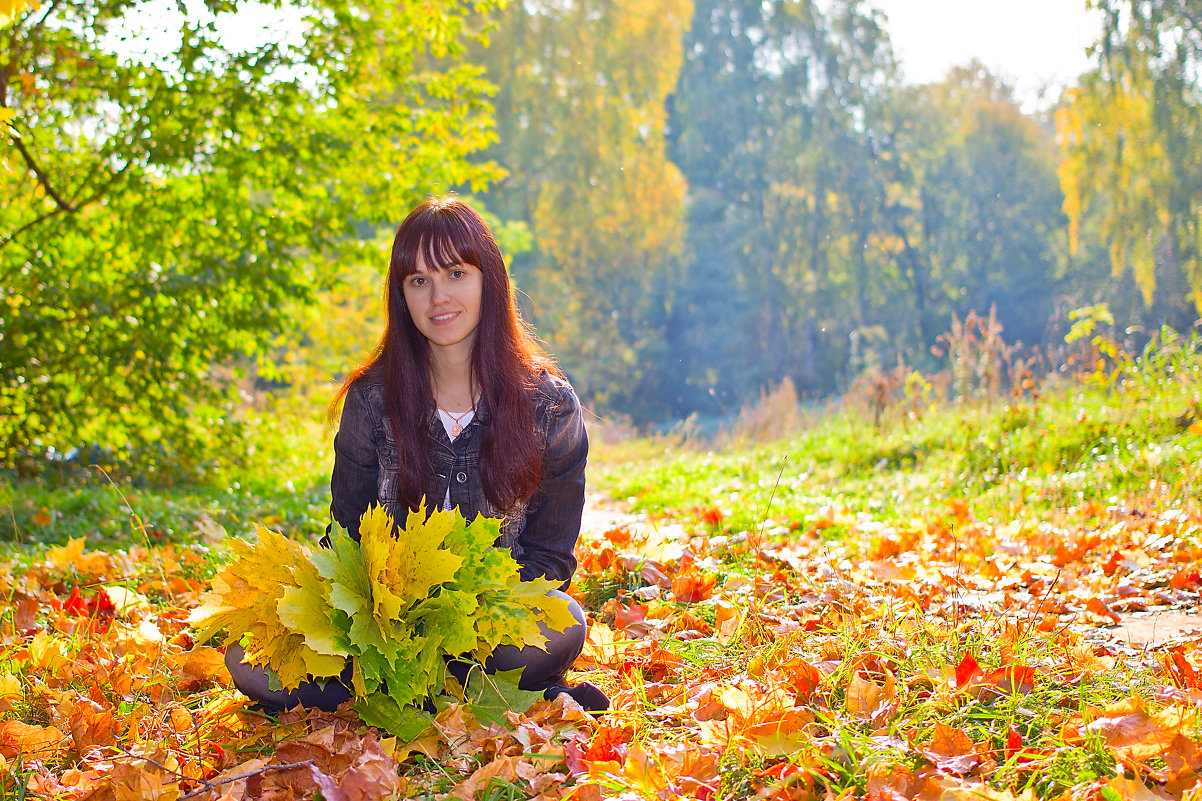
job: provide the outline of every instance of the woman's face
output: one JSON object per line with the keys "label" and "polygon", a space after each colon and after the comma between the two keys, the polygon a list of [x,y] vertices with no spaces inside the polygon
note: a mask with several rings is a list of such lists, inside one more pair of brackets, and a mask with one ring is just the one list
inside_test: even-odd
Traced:
{"label": "woman's face", "polygon": [[434,350],[466,348],[470,352],[481,317],[483,277],[481,270],[475,266],[461,263],[442,270],[430,270],[419,252],[417,259],[417,271],[404,279],[403,294],[410,315],[419,331],[425,336]]}

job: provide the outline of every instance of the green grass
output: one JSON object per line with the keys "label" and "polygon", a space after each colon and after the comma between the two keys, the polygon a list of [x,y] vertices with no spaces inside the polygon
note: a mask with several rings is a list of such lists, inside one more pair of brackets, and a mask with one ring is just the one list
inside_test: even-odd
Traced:
{"label": "green grass", "polygon": [[1151,353],[1107,380],[1055,377],[1045,382],[1038,397],[954,403],[913,412],[899,408],[876,429],[851,407],[836,408],[811,418],[803,431],[776,443],[730,441],[717,451],[697,446],[649,448],[646,440],[602,446],[602,461],[589,471],[591,488],[629,503],[631,511],[696,517],[699,510],[717,508],[733,531],[772,528],[775,521],[811,519],[825,507],[841,505],[884,521],[930,514],[932,507],[962,500],[977,518],[1010,518],[1017,511],[1041,513],[1078,505],[1087,498],[1109,503],[1150,491],[1184,501],[1199,487],[1202,439],[1197,433],[1202,415],[1202,360],[1191,346],[1187,354],[1171,358]]}
{"label": "green grass", "polygon": [[332,446],[320,420],[314,419],[286,419],[258,429],[248,445],[246,460],[255,463],[255,470],[229,468],[210,474],[204,483],[161,488],[132,480],[115,469],[83,466],[67,481],[52,475],[36,479],[18,479],[0,473],[0,548],[34,544],[60,544],[71,538],[86,537],[89,547],[120,547],[164,541],[191,541],[222,530],[235,535],[246,535],[258,521],[296,537],[320,537],[328,521],[329,474]]}

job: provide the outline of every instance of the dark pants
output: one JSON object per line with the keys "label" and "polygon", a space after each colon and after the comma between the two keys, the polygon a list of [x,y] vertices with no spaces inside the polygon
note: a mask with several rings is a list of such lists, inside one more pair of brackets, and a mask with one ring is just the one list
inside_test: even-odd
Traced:
{"label": "dark pants", "polygon": [[[540,690],[563,682],[562,674],[572,665],[582,650],[587,633],[584,613],[576,601],[558,590],[552,590],[549,595],[566,599],[577,624],[561,632],[551,630],[544,624],[539,624],[543,634],[548,640],[545,651],[533,646],[502,646],[496,649],[484,663],[485,671],[491,673],[524,668],[519,685],[522,690]],[[269,708],[283,710],[300,705],[332,712],[343,702],[351,697],[351,664],[349,660],[341,675],[330,679],[322,686],[316,682],[305,682],[292,691],[276,691],[268,688],[268,676],[261,667],[253,667],[243,662],[244,649],[236,643],[226,647],[225,662],[235,685],[243,694]],[[470,668],[469,662],[448,661],[448,671],[463,683]]]}

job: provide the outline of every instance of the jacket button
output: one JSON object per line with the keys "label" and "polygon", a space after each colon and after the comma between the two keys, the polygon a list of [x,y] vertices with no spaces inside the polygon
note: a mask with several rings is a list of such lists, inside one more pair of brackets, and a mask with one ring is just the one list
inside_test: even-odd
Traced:
{"label": "jacket button", "polygon": [[466,483],[467,479],[467,476],[465,472],[461,471],[456,474],[456,478],[457,482],[461,484]]}

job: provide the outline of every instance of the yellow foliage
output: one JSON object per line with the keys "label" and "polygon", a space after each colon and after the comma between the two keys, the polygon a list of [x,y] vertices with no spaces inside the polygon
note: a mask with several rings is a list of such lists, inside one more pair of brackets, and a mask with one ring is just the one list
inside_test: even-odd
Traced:
{"label": "yellow foliage", "polygon": [[[301,546],[274,532],[259,526],[257,545],[235,539],[232,546],[237,558],[218,572],[201,606],[192,612],[188,621],[199,630],[202,641],[222,629],[227,631],[226,644],[242,639],[248,664],[264,665],[275,671],[285,688],[294,688],[310,677],[323,678],[341,673],[348,653],[338,648],[324,631],[315,632],[312,645],[308,643],[310,626],[305,627],[306,634],[297,633],[281,619],[280,608],[282,600],[290,622],[314,623],[323,613],[314,608],[322,602],[320,577]],[[312,611],[307,617],[301,610],[307,605]]]}
{"label": "yellow foliage", "polygon": [[[0,26],[7,25],[24,9],[36,5],[35,0],[0,0]],[[0,115],[0,121],[5,119]]]}
{"label": "yellow foliage", "polygon": [[434,586],[451,580],[463,562],[463,557],[440,548],[453,527],[457,516],[454,512],[435,510],[426,519],[424,510],[410,511],[405,527],[407,536],[403,540],[392,536],[393,521],[384,508],[378,506],[369,510],[362,519],[360,529],[361,540],[374,602],[373,612],[378,621],[397,620],[414,603],[428,596]]}
{"label": "yellow foliage", "polygon": [[1074,253],[1079,245],[1080,225],[1094,198],[1102,205],[1103,233],[1109,241],[1109,253],[1113,271],[1117,276],[1129,267],[1146,301],[1150,303],[1156,287],[1155,247],[1174,225],[1171,204],[1176,180],[1164,133],[1157,124],[1156,87],[1146,65],[1133,64],[1105,82],[1097,73],[1084,77],[1080,86],[1067,93],[1068,102],[1056,112],[1057,139],[1062,153],[1059,176],[1064,198],[1063,208],[1069,219],[1070,248]]}

